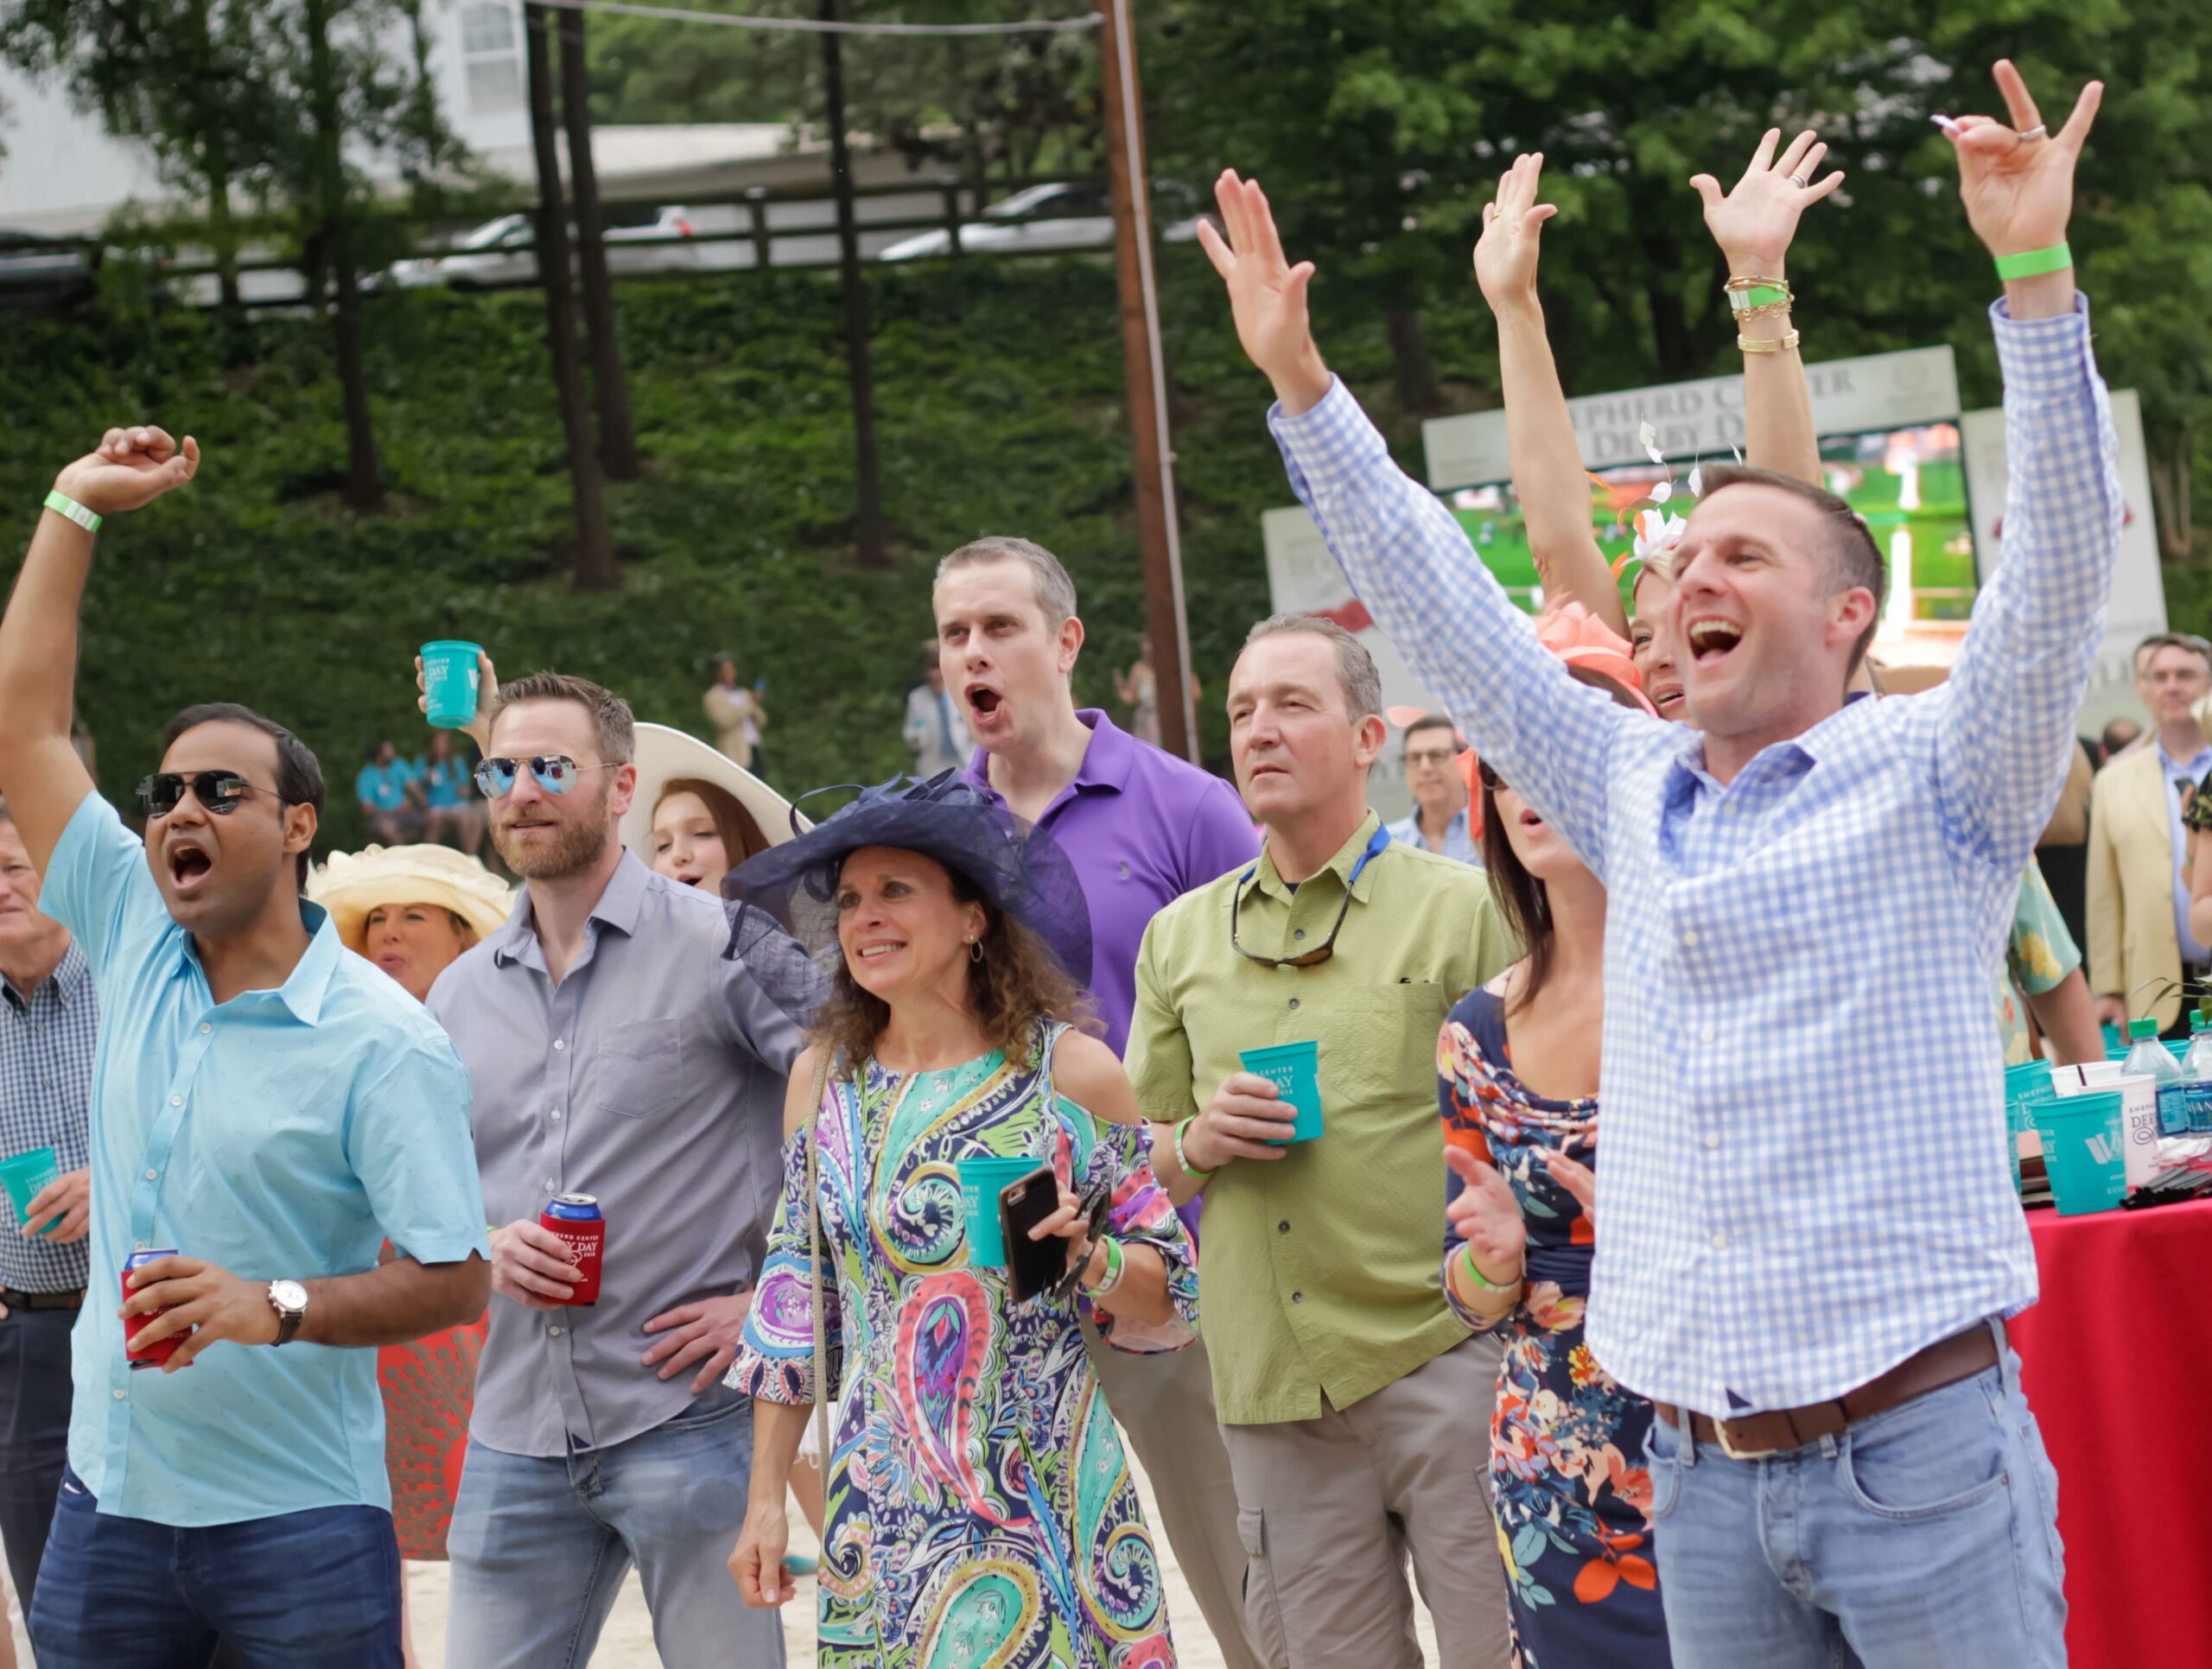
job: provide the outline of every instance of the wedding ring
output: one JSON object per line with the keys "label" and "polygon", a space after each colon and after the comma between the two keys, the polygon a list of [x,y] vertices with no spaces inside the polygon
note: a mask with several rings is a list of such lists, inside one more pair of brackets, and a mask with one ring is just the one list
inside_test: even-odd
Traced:
{"label": "wedding ring", "polygon": [[1792,174],[1789,178],[1800,190],[1808,188],[1808,181],[1803,174]]}
{"label": "wedding ring", "polygon": [[2040,123],[2033,128],[2018,134],[2016,138],[2021,142],[2034,139],[2044,139],[2048,137],[2047,124]]}

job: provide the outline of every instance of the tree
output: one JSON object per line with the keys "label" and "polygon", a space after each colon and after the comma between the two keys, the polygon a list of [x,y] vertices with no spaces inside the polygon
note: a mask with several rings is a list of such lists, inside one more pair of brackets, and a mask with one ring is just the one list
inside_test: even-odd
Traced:
{"label": "tree", "polygon": [[[855,559],[863,568],[890,566],[885,545],[879,453],[876,441],[868,289],[860,264],[853,180],[842,71],[842,39],[836,32],[823,32],[819,38],[831,152],[840,256],[840,285],[855,441],[855,508],[854,531]],[[837,0],[819,0],[821,21],[837,22]]]}
{"label": "tree", "polygon": [[545,301],[550,356],[569,467],[577,544],[573,581],[579,591],[609,590],[620,583],[576,340],[576,320],[571,285],[568,219],[555,141],[552,51],[545,7],[525,3],[524,25],[528,98],[539,194],[535,242],[540,282]]}
{"label": "tree", "polygon": [[592,365],[600,460],[607,479],[623,482],[638,479],[639,466],[603,238],[603,225],[592,148],[584,14],[568,9],[560,19],[561,107],[569,157],[579,247],[583,318]]}

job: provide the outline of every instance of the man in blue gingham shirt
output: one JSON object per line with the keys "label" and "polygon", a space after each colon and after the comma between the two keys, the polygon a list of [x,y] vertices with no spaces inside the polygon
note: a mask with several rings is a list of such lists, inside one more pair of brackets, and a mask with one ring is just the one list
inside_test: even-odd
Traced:
{"label": "man in blue gingham shirt", "polygon": [[1826,1665],[1847,1649],[1868,1665],[2063,1662],[2053,1477],[1996,1321],[2035,1299],[2036,1267],[2007,1158],[1999,1045],[1985,997],[2029,855],[2057,795],[2094,652],[2123,513],[2113,432],[2063,244],[2074,165],[2097,101],[2094,83],[2063,133],[2046,136],[2014,71],[1999,67],[2016,129],[1972,117],[1955,134],[1970,219],[1993,254],[2033,269],[1992,309],[2008,411],[2006,547],[1947,685],[1921,697],[1846,702],[1844,688],[1879,612],[1879,553],[1840,499],[1765,477],[1709,485],[1679,549],[1664,614],[1702,736],[1621,707],[1568,676],[1485,568],[1443,505],[1404,475],[1306,333],[1304,270],[1287,265],[1257,187],[1225,175],[1219,194],[1229,238],[1203,237],[1230,289],[1240,336],[1281,397],[1270,420],[1293,480],[1361,599],[1495,771],[1559,828],[1609,889],[1591,1350],[1618,1380],[1661,1406],[1650,1455],[1658,1570],[1678,1664]]}
{"label": "man in blue gingham shirt", "polygon": [[40,879],[3,800],[0,802],[0,1159],[50,1146],[62,1178],[33,1198],[31,1223],[48,1232],[28,1237],[12,1201],[0,1193],[0,1532],[16,1590],[26,1609],[33,1594],[66,1461],[72,1399],[71,1335],[88,1278],[88,1096],[97,1038],[97,1001],[86,960],[65,928],[38,910]]}

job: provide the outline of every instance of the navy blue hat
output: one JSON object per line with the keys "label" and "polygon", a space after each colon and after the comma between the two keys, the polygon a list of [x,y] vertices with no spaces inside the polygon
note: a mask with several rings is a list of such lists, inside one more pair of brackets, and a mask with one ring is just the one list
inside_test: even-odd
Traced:
{"label": "navy blue hat", "polygon": [[1004,913],[1038,936],[1069,976],[1087,988],[1092,968],[1092,933],[1087,902],[1070,860],[1052,836],[1023,821],[950,770],[926,781],[901,777],[862,790],[849,805],[794,839],[757,854],[726,876],[721,887],[733,922],[729,955],[749,959],[759,942],[761,924],[747,918],[765,915],[788,932],[821,967],[834,968],[838,958],[836,898],[843,861],[854,851],[874,846],[922,853],[958,874]]}

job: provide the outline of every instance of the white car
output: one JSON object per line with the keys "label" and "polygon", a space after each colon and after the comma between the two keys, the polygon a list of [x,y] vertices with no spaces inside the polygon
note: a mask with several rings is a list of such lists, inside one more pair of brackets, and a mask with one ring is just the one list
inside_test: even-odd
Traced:
{"label": "white car", "polygon": [[[1017,254],[1110,247],[1115,238],[1109,190],[1101,184],[1057,182],[1030,187],[986,208],[980,218],[960,226],[960,251]],[[1166,242],[1189,242],[1197,237],[1195,206],[1187,189],[1174,182],[1161,182],[1153,189],[1153,215],[1164,225],[1160,236]],[[939,228],[907,238],[882,251],[880,259],[895,261],[949,255],[953,251],[950,231]]]}
{"label": "white car", "polygon": [[[502,216],[460,238],[451,254],[401,261],[391,269],[391,281],[404,289],[442,284],[457,289],[531,282],[537,277],[534,216],[517,213]],[[642,241],[693,238],[696,230],[688,209],[671,206],[655,210],[652,219],[633,225],[607,225],[602,237],[610,270],[620,275],[698,270],[703,264],[701,247],[695,244]]]}

